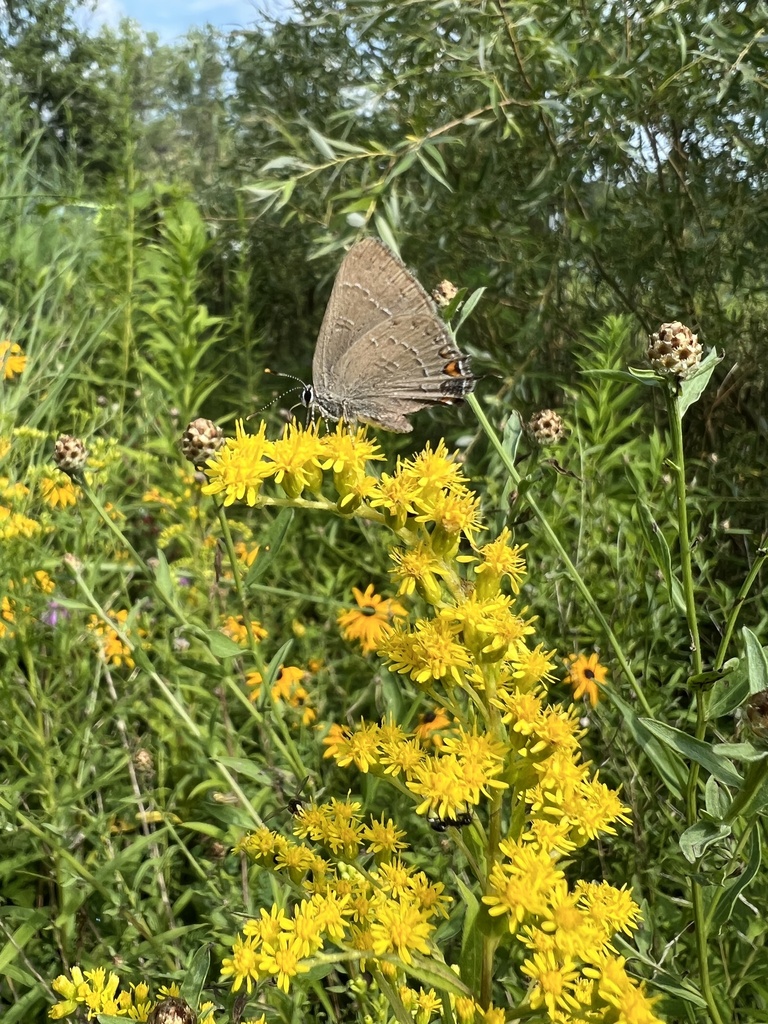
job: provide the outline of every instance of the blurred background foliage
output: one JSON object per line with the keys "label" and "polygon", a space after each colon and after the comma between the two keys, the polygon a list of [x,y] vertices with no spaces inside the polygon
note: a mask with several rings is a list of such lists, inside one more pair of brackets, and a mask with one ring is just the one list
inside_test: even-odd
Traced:
{"label": "blurred background foliage", "polygon": [[[556,461],[531,457],[523,469],[643,676],[659,717],[686,727],[686,627],[647,552],[641,503],[664,525],[674,500],[664,466],[670,451],[654,392],[599,380],[583,373],[640,364],[646,336],[663,321],[682,320],[725,357],[701,402],[686,415],[691,509],[706,656],[718,644],[720,624],[766,531],[766,329],[768,322],[767,4],[677,0],[653,5],[597,2],[294,2],[290,15],[228,33],[200,28],[171,46],[126,21],[117,29],[83,32],[74,0],[33,0],[0,8],[0,336],[20,343],[29,360],[22,385],[4,394],[2,433],[20,425],[103,438],[123,452],[105,496],[127,516],[126,532],[149,555],[166,521],[139,499],[140,487],[163,478],[143,457],[178,458],[177,439],[187,419],[202,414],[225,424],[268,403],[280,389],[263,368],[309,378],[314,342],[342,249],[366,230],[397,244],[428,290],[441,278],[486,293],[459,336],[479,375],[481,400],[500,429],[514,410],[558,409],[572,430]],[[102,805],[96,791],[128,757],[105,739],[100,763],[90,734],[67,732],[81,700],[98,703],[95,691],[69,700],[55,690],[46,734],[14,754],[41,786],[10,799],[53,824],[31,851],[5,852],[9,902],[27,908],[28,919],[7,918],[6,931],[38,929],[41,903],[56,905],[55,944],[33,948],[2,994],[4,1013],[35,978],[13,1019],[44,1018],[43,979],[88,949],[120,957],[115,921],[112,861],[95,880],[66,868],[84,831],[84,801],[102,829],[133,800],[129,790]],[[387,585],[383,542],[365,527],[305,521],[260,581],[273,648],[294,634],[297,659],[309,662],[321,641],[327,657],[321,715],[339,716],[358,685],[352,711],[386,706],[380,683],[335,637],[335,614],[352,586]],[[615,840],[610,879],[654,900],[645,946],[658,960],[680,938],[678,977],[686,975],[684,939],[672,933],[687,867],[667,840],[677,826],[642,753],[609,708],[585,743],[608,783],[624,783],[636,834]],[[135,749],[151,727],[158,745],[161,804],[186,820],[204,816],[198,801],[214,787],[207,755],[263,757],[242,716],[194,680],[199,664],[178,667],[170,637],[151,633],[209,734],[194,744],[146,681],[115,706],[133,722]],[[156,952],[155,972],[181,970],[172,942],[186,943],[198,901],[214,936],[227,930],[218,908],[244,899],[236,865],[225,881],[199,865],[222,856],[202,827],[191,845],[172,835],[152,858],[172,892],[156,895],[139,847],[117,838],[130,903],[157,897],[157,917],[143,921],[137,957]],[[528,519],[517,521],[516,540],[528,543],[530,583],[524,594],[544,644],[564,652],[606,644]],[[385,438],[390,453],[405,452],[440,432],[461,445],[491,521],[516,520],[504,477],[464,414],[419,418],[412,438]],[[146,597],[109,549],[90,580],[140,604]],[[767,997],[731,935],[732,988],[746,1007]],[[289,799],[295,779],[259,780],[263,801]],[[744,614],[758,635],[766,619],[760,580]],[[194,562],[201,540],[188,522],[175,555]],[[748,916],[735,931],[764,951],[764,929]],[[51,564],[79,543],[76,533],[48,542]],[[34,439],[27,444],[33,471],[51,456]],[[235,820],[224,802],[210,819],[224,830]],[[61,729],[65,741],[53,762],[47,738]],[[45,655],[79,672],[69,649]],[[360,545],[370,552],[370,578],[360,579]],[[265,412],[276,423],[295,393]],[[260,540],[268,515],[242,533]],[[4,707],[11,736],[21,709]],[[6,678],[18,671],[15,656],[2,664]],[[55,789],[74,773],[78,786]]]}

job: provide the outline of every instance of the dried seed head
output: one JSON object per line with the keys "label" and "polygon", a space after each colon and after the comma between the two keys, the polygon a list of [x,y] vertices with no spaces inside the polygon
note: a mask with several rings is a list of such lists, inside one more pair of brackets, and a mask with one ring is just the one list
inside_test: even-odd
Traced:
{"label": "dried seed head", "polygon": [[661,324],[658,332],[650,336],[647,356],[654,370],[658,372],[681,380],[687,378],[699,366],[702,356],[702,348],[697,336],[686,326],[678,321]]}
{"label": "dried seed head", "polygon": [[57,438],[55,444],[53,458],[57,467],[69,476],[79,473],[84,467],[89,453],[80,439],[69,435],[62,435]]}
{"label": "dried seed head", "polygon": [[545,409],[534,413],[527,425],[527,431],[534,441],[541,446],[549,446],[559,443],[565,435],[565,426],[563,420],[554,410]]}
{"label": "dried seed head", "polygon": [[752,736],[759,746],[764,747],[768,741],[768,690],[764,690],[752,694],[744,706],[744,714],[749,725]]}
{"label": "dried seed head", "polygon": [[140,748],[135,753],[133,758],[134,768],[139,774],[146,775],[151,775],[154,771],[154,765],[151,752],[145,748]]}
{"label": "dried seed head", "polygon": [[458,289],[453,283],[447,280],[443,280],[436,286],[432,292],[432,297],[438,307],[443,308],[447,307],[456,296]]}
{"label": "dried seed head", "polygon": [[160,1001],[150,1013],[147,1019],[147,1024],[196,1024],[197,1016],[185,1000],[178,997],[169,997]]}
{"label": "dried seed head", "polygon": [[181,450],[185,457],[196,467],[203,467],[208,460],[212,458],[223,444],[223,433],[219,427],[210,420],[200,417],[191,422],[186,429],[181,440]]}

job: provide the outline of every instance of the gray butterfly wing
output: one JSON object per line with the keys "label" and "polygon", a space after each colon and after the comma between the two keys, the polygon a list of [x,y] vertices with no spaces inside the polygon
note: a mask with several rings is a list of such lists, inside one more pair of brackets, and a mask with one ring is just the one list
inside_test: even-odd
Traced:
{"label": "gray butterfly wing", "polygon": [[427,313],[402,313],[381,321],[352,343],[336,364],[335,370],[338,380],[336,397],[341,407],[341,414],[346,420],[363,419],[399,433],[413,429],[406,417],[430,405],[453,404],[472,390],[474,379],[469,372],[468,361],[457,349],[452,338],[434,312]]}
{"label": "gray butterfly wing", "polygon": [[386,246],[374,239],[366,239],[352,247],[340,266],[319,335],[313,362],[313,379],[316,405],[321,414],[333,419],[366,420],[401,433],[413,429],[405,417],[432,403],[452,403],[471,391],[473,383],[466,359],[459,352],[424,289],[403,264]]}

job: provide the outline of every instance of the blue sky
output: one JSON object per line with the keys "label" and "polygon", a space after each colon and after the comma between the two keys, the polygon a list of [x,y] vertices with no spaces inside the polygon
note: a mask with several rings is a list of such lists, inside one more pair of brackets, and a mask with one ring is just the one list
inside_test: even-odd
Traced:
{"label": "blue sky", "polygon": [[290,0],[97,0],[96,11],[82,19],[87,24],[97,26],[105,23],[116,26],[122,18],[128,17],[139,23],[145,30],[157,32],[163,42],[170,42],[182,35],[192,26],[201,26],[208,23],[226,31],[251,25],[260,20],[262,12],[273,16],[287,13],[290,8]]}

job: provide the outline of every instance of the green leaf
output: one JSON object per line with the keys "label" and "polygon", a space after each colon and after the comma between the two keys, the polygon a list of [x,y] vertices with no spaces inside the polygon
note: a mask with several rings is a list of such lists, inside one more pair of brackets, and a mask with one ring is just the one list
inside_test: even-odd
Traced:
{"label": "green leaf", "polygon": [[673,750],[653,738],[648,728],[643,725],[633,708],[629,705],[611,688],[608,692],[609,699],[621,712],[628,729],[636,743],[644,750],[653,766],[673,796],[678,801],[682,799],[687,777],[686,767]]}
{"label": "green leaf", "polygon": [[713,721],[726,715],[730,715],[747,700],[750,695],[749,686],[749,675],[746,660],[737,663],[730,673],[717,681],[712,689],[707,707],[707,720]]}
{"label": "green leaf", "polygon": [[745,866],[734,879],[725,884],[724,889],[712,917],[711,925],[707,930],[709,934],[718,934],[723,925],[731,918],[736,903],[741,899],[742,895],[757,876],[761,863],[761,844],[758,831],[753,829],[749,837],[747,849],[748,853]]}
{"label": "green leaf", "polygon": [[674,574],[670,550],[664,535],[646,503],[638,495],[635,506],[646,543],[664,579],[670,599],[681,612],[685,612],[685,602],[680,582]]}
{"label": "green leaf", "polygon": [[461,978],[471,990],[477,991],[481,975],[482,963],[483,936],[480,929],[478,920],[481,909],[481,905],[473,891],[460,879],[457,875],[455,880],[462,898],[465,909],[462,933],[460,963]]}
{"label": "green leaf", "polygon": [[337,154],[333,147],[330,140],[313,128],[309,126],[308,131],[311,140],[322,157],[329,161],[335,161],[337,158]]}
{"label": "green leaf", "polygon": [[459,329],[471,314],[484,294],[485,287],[480,287],[471,294],[462,307],[457,324],[454,328],[454,334],[458,333]]}
{"label": "green leaf", "polygon": [[430,987],[458,995],[471,995],[470,990],[450,968],[443,962],[414,953],[412,965],[402,963],[402,967],[405,972],[418,980],[426,987]]}
{"label": "green leaf", "polygon": [[731,834],[731,827],[725,824],[706,821],[701,821],[685,830],[680,839],[679,843],[682,853],[690,863],[694,863],[709,847],[723,843]]}
{"label": "green leaf", "polygon": [[287,656],[293,645],[293,640],[289,640],[284,643],[271,660],[265,670],[263,684],[265,690],[272,687]]}
{"label": "green leaf", "polygon": [[718,357],[716,351],[712,349],[701,363],[699,368],[695,374],[681,383],[680,395],[677,400],[681,419],[692,405],[696,403],[707,386],[717,364],[722,361],[722,356]]}
{"label": "green leaf", "polygon": [[424,150],[420,149],[416,153],[417,158],[427,172],[431,176],[448,190],[452,192],[452,188],[440,170],[434,164],[431,158],[427,156]]}
{"label": "green leaf", "polygon": [[712,775],[707,780],[705,787],[705,806],[707,814],[713,821],[722,821],[725,817],[730,800],[728,792],[721,787]]}
{"label": "green leaf", "polygon": [[749,694],[754,695],[768,689],[768,662],[765,651],[754,633],[745,626],[742,630],[742,635],[744,640],[749,688]]}
{"label": "green leaf", "polygon": [[274,561],[284,542],[292,524],[294,516],[294,508],[283,508],[271,524],[261,545],[258,555],[250,567],[244,581],[244,586],[247,588],[262,576]]}
{"label": "green leaf", "polygon": [[211,652],[216,658],[223,659],[232,658],[244,655],[244,648],[237,644],[233,640],[217,630],[203,630],[202,632]]}
{"label": "green leaf", "polygon": [[271,780],[257,763],[241,757],[230,757],[221,755],[212,757],[214,763],[220,764],[248,778],[262,786],[271,786]]}
{"label": "green leaf", "polygon": [[207,943],[197,949],[188,965],[180,991],[181,997],[196,1011],[202,1001],[201,996],[210,968],[210,954],[211,944]]}
{"label": "green leaf", "polygon": [[156,584],[159,591],[169,604],[173,604],[174,598],[174,591],[173,582],[168,563],[163,551],[158,548],[156,551],[156,566],[154,571]]}
{"label": "green leaf", "polygon": [[640,722],[664,744],[683,756],[695,761],[726,785],[740,787],[743,783],[742,777],[728,760],[715,755],[710,745],[694,738],[682,731],[662,723],[641,717]]}
{"label": "green leaf", "polygon": [[768,756],[768,751],[759,749],[749,742],[741,742],[739,743],[727,743],[713,744],[713,749],[718,755],[739,761],[743,761],[749,763],[765,760]]}

